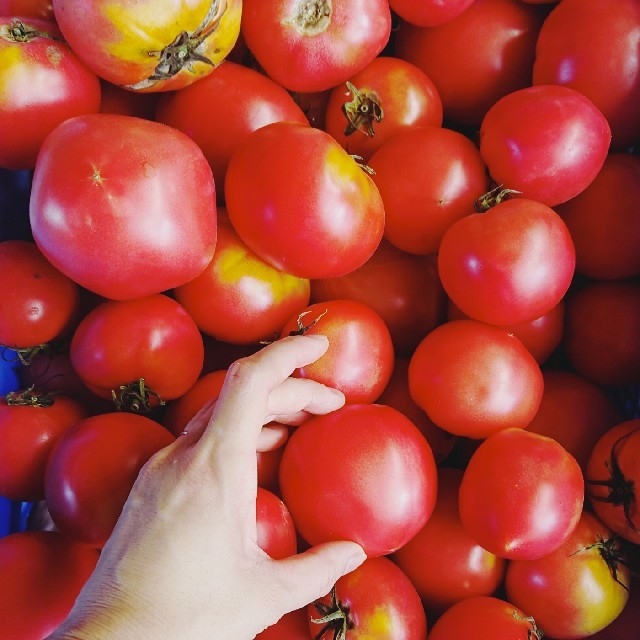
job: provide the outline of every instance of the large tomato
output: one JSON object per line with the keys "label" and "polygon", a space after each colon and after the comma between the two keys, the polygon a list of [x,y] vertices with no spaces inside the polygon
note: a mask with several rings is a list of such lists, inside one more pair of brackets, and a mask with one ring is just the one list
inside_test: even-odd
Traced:
{"label": "large tomato", "polygon": [[373,60],[387,44],[391,31],[391,13],[387,0],[279,0],[268,2],[261,0],[244,0],[242,19],[242,34],[247,45],[265,72],[277,82],[289,90],[307,92],[319,91],[331,88],[346,80]]}
{"label": "large tomato", "polygon": [[98,75],[114,84],[141,91],[175,90],[185,86],[210,73],[231,51],[239,35],[243,0],[185,0],[181,2],[166,2],[158,0],[99,0],[87,3],[82,0],[53,0],[54,15],[64,37],[81,59]]}
{"label": "large tomato", "polygon": [[210,168],[200,149],[188,136],[166,125],[128,116],[108,114],[94,114],[68,119],[50,134],[43,145],[34,174],[30,211],[33,236],[44,255],[63,273],[84,287],[107,298],[128,299],[161,292],[189,281],[204,270],[213,256],[216,237],[215,189]]}
{"label": "large tomato", "polygon": [[348,405],[328,415],[313,417],[295,430],[286,444],[280,466],[280,487],[283,499],[289,510],[300,535],[311,544],[343,539],[353,540],[361,545],[369,558],[391,553],[406,543],[424,526],[434,508],[437,490],[437,470],[431,449],[424,437],[410,420],[394,409],[382,404]]}
{"label": "large tomato", "polygon": [[225,183],[226,203],[230,219],[240,238],[257,254],[275,267],[299,277],[316,278],[340,276],[361,266],[372,256],[382,237],[384,224],[384,207],[377,188],[369,176],[329,134],[318,129],[290,122],[279,122],[267,125],[247,135],[234,152],[228,165]]}

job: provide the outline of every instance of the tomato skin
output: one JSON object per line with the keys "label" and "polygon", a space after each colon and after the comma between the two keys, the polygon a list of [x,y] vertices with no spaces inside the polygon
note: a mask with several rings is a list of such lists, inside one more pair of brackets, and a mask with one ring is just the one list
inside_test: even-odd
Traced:
{"label": "tomato skin", "polygon": [[283,500],[289,509],[299,534],[311,544],[340,539],[353,540],[362,546],[369,558],[385,555],[398,549],[416,534],[429,518],[434,507],[437,489],[437,472],[432,452],[426,440],[411,421],[398,411],[384,405],[367,404],[363,405],[348,405],[328,415],[313,417],[295,430],[285,445],[280,467],[280,487]]}
{"label": "tomato skin", "polygon": [[[383,640],[424,640],[427,632],[427,620],[418,593],[406,575],[388,557],[368,558],[355,570],[339,579],[335,586],[335,594],[340,607],[344,611],[347,620],[349,640],[365,640],[372,638]],[[307,607],[311,637],[328,640],[332,632],[328,630],[320,635],[324,625],[311,621],[322,617],[322,613],[316,605],[321,604],[332,607],[332,596],[328,595]]]}
{"label": "tomato skin", "polygon": [[[80,60],[67,44],[61,40],[59,31],[54,22],[28,18],[7,18],[0,18],[0,167],[16,170],[34,168],[39,150],[46,136],[66,119],[84,114],[95,113],[99,110],[101,92],[99,79]],[[17,38],[11,35],[13,28],[25,34]]]}
{"label": "tomato skin", "polygon": [[464,12],[475,0],[456,0],[445,2],[438,0],[390,0],[389,4],[394,12],[405,21],[416,26],[436,26],[446,23]]}
{"label": "tomato skin", "polygon": [[67,616],[81,589],[95,568],[99,555],[96,549],[75,542],[56,532],[42,531],[15,532],[0,539],[0,582],[3,588],[3,597],[0,606],[0,637],[4,640],[42,640],[59,627]]}
{"label": "tomato skin", "polygon": [[282,0],[266,3],[261,0],[244,0],[241,29],[245,42],[265,72],[279,84],[291,91],[314,92],[331,88],[343,82],[364,67],[380,53],[387,43],[391,32],[391,14],[387,0],[348,0],[341,2],[318,1],[310,5],[303,0]]}
{"label": "tomato skin", "polygon": [[[505,582],[507,599],[533,617],[549,636],[556,639],[589,637],[612,622],[621,612],[627,603],[629,595],[630,569],[622,563],[616,563],[616,580],[603,554],[602,542],[611,541],[613,533],[590,512],[584,512],[574,531],[567,541],[556,550],[541,558],[533,560],[513,560],[508,564]],[[622,554],[620,543],[613,542],[614,553]]]}
{"label": "tomato skin", "polygon": [[167,290],[191,280],[204,270],[213,256],[216,237],[215,189],[210,168],[199,148],[187,135],[162,124],[128,116],[112,114],[94,114],[67,120],[48,136],[42,148],[34,174],[30,208],[31,225],[35,242],[50,262],[71,279],[93,292],[111,299],[131,299]]}
{"label": "tomato skin", "polygon": [[257,543],[272,559],[281,559],[295,554],[297,550],[297,543],[295,527],[288,509],[279,497],[270,491],[259,486],[257,491],[256,508]]}
{"label": "tomato skin", "polygon": [[538,201],[552,207],[567,201],[582,192],[597,176],[607,156],[611,140],[611,130],[604,116],[591,101],[579,92],[564,86],[538,85],[512,92],[494,103],[483,118],[480,130],[480,152],[494,181],[498,184],[521,192],[523,197]]}
{"label": "tomato skin", "polygon": [[577,462],[561,445],[552,439],[520,429],[507,428],[485,439],[472,455],[464,472],[459,495],[460,518],[464,526],[481,546],[502,558],[527,560],[539,558],[555,550],[569,538],[581,515],[584,496],[583,475]]}
{"label": "tomato skin", "polygon": [[[371,179],[333,138],[321,130],[289,122],[281,122],[267,125],[247,135],[232,155],[227,171],[225,185],[226,201],[229,218],[239,236],[256,254],[276,268],[303,278],[323,278],[343,275],[361,266],[372,256],[382,237],[384,224],[384,206],[377,188]],[[246,189],[247,180],[251,180],[252,188]]]}
{"label": "tomato skin", "polygon": [[96,415],[76,422],[59,438],[49,458],[45,475],[45,498],[53,521],[61,531],[72,538],[91,545],[102,546],[110,536],[140,469],[154,453],[174,441],[174,437],[158,423],[142,415],[121,412]]}
{"label": "tomato skin", "polygon": [[575,249],[569,232],[563,220],[549,206],[522,197],[503,201],[483,213],[469,215],[452,224],[443,237],[438,255],[438,268],[443,287],[455,305],[472,318],[499,326],[518,324],[534,320],[547,313],[561,302],[571,283],[575,269]]}
{"label": "tomato skin", "polygon": [[53,9],[51,0],[0,0],[0,16],[25,16],[52,21],[54,18]]}
{"label": "tomato skin", "polygon": [[310,640],[307,610],[306,607],[285,614],[279,621],[267,628],[256,636],[255,640]]}
{"label": "tomato skin", "polygon": [[418,346],[411,358],[408,371],[410,392],[413,399],[438,426],[456,435],[474,438],[484,438],[508,427],[524,428],[533,418],[539,406],[543,390],[543,380],[539,365],[518,339],[499,328],[472,320],[454,320],[441,325],[428,334]]}

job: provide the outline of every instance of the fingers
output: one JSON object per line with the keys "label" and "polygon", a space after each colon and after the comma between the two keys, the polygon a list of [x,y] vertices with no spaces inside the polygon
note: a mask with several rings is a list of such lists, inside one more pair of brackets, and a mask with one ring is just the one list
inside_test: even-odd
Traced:
{"label": "fingers", "polygon": [[258,452],[265,452],[274,450],[284,445],[289,435],[289,431],[287,427],[281,424],[271,423],[271,424],[264,426],[260,432],[256,448]]}

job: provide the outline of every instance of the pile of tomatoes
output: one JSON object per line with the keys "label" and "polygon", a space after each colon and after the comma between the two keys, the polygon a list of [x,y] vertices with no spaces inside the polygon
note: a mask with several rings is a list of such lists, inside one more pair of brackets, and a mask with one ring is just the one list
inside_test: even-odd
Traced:
{"label": "pile of tomatoes", "polygon": [[532,638],[636,639],[640,612],[640,484],[640,141],[640,0],[192,0],[180,3],[153,0],[0,0],[0,392],[0,516],[3,520],[0,543],[0,639],[41,640],[62,622],[96,562],[140,469],[155,452],[172,442],[206,400],[217,397],[230,362],[288,334],[328,335],[330,348],[320,360],[293,373],[343,390],[346,407],[293,429],[282,448],[258,454],[257,540],[274,559],[331,539],[349,538],[362,544],[369,558],[320,601],[289,614],[257,637],[262,640]]}

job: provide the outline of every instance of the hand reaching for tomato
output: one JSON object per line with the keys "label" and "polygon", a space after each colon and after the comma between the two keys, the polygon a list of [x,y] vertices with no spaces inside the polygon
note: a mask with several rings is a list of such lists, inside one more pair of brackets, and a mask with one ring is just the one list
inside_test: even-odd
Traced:
{"label": "hand reaching for tomato", "polygon": [[179,638],[215,637],[219,640],[249,640],[283,615],[327,594],[338,578],[360,565],[366,557],[358,544],[345,541],[329,542],[282,560],[272,560],[256,542],[256,452],[281,443],[282,433],[267,423],[300,424],[311,414],[326,414],[343,406],[343,394],[310,380],[289,377],[293,370],[317,360],[328,348],[325,336],[286,337],[231,365],[218,402],[207,404],[189,423],[185,434],[153,456],[141,471],[114,532],[104,548],[96,570],[86,584],[67,620],[48,640]]}

